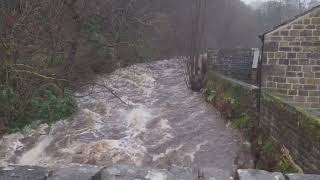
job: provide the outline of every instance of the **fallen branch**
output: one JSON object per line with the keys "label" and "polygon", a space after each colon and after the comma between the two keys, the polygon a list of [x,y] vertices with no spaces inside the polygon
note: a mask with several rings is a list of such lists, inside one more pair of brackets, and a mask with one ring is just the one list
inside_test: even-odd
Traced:
{"label": "fallen branch", "polygon": [[43,75],[36,72],[25,70],[14,70],[14,72],[20,73],[24,73],[33,75],[39,77],[43,79],[58,81],[62,81],[67,82],[69,81],[65,79],[60,79],[56,78]]}
{"label": "fallen branch", "polygon": [[[102,93],[106,92],[110,93],[115,97],[120,100],[120,102],[126,105],[126,106],[130,106],[130,104],[129,104],[122,99],[113,89],[104,84],[94,83],[88,83],[84,85],[84,87],[88,86],[88,85],[92,87],[91,91],[88,94],[80,96],[74,96],[78,98],[89,96],[95,93]],[[94,91],[93,88],[95,86],[101,87],[105,89],[107,90],[105,91]]]}
{"label": "fallen branch", "polygon": [[14,64],[14,66],[18,66],[25,67],[30,69],[34,69],[34,68],[28,65],[24,64]]}

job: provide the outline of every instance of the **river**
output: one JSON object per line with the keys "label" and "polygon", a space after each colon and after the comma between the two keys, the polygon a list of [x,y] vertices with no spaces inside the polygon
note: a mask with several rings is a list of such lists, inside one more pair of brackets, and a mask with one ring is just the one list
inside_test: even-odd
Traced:
{"label": "river", "polygon": [[[77,93],[79,106],[78,112],[71,118],[57,122],[51,126],[43,125],[35,129],[28,128],[22,132],[5,136],[0,142],[0,166],[5,166],[9,164],[46,166],[64,165],[73,163],[106,166],[117,164],[127,164],[166,169],[175,166],[193,169],[201,169],[210,173],[221,174],[221,177],[230,175],[234,167],[233,163],[239,148],[240,135],[230,127],[217,111],[210,104],[206,103],[203,96],[199,93],[190,91],[186,86],[184,78],[184,68],[181,60],[172,59],[134,65],[126,68],[120,69],[111,74],[99,76],[96,81],[96,85]],[[105,90],[104,86],[112,88],[125,103]]]}

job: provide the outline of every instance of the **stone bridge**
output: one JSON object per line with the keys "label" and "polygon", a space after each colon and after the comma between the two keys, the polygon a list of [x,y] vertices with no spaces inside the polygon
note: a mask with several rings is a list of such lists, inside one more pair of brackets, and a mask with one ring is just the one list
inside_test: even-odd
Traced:
{"label": "stone bridge", "polygon": [[[175,173],[169,172],[165,170],[142,168],[124,165],[116,165],[112,167],[106,168],[96,166],[84,165],[75,165],[72,167],[66,167],[62,166],[55,169],[47,169],[42,167],[28,166],[10,166],[0,170],[0,179],[3,180],[200,180],[221,180],[206,176],[206,174],[198,173],[200,172],[194,173],[178,169],[174,170]],[[320,180],[320,175],[289,174],[283,174],[278,172],[272,173],[260,170],[246,169],[239,169],[233,179],[240,180]]]}

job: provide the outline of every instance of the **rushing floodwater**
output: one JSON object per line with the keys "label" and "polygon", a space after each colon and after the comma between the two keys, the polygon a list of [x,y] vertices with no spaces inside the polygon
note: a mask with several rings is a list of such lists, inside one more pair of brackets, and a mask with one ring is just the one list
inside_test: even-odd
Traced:
{"label": "rushing floodwater", "polygon": [[[165,60],[146,64],[140,64],[118,70],[111,74],[99,77],[96,86],[77,94],[84,97],[79,98],[79,111],[70,119],[58,122],[50,128],[44,125],[37,129],[6,136],[0,141],[0,166],[5,166],[9,164],[49,166],[74,163],[107,166],[117,163],[170,169],[173,165],[183,167],[207,169],[212,172],[226,174],[232,171],[234,159],[238,150],[238,135],[231,129],[226,127],[226,123],[215,109],[205,102],[201,94],[189,91],[185,85],[183,67],[182,63],[178,60]],[[123,103],[104,89],[102,85],[110,86],[127,105]]]}

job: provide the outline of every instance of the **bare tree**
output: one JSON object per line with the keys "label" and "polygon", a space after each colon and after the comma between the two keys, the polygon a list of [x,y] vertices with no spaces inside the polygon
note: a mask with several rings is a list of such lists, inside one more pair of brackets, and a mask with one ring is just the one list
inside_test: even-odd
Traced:
{"label": "bare tree", "polygon": [[191,12],[192,12],[192,21],[191,30],[192,28],[191,36],[190,51],[190,55],[186,63],[187,65],[187,83],[190,88],[195,91],[199,91],[203,87],[205,79],[206,71],[205,69],[206,67],[203,62],[205,62],[206,57],[201,55],[204,51],[204,47],[205,45],[204,40],[206,17],[206,1],[200,0],[196,0]]}
{"label": "bare tree", "polygon": [[68,11],[67,11],[70,16],[72,20],[72,24],[73,32],[74,33],[70,34],[71,38],[70,43],[70,48],[67,56],[65,70],[69,79],[72,76],[78,49],[79,48],[80,38],[81,29],[82,23],[81,17],[79,13],[76,8],[76,7],[78,0],[72,0],[70,1],[65,1],[65,4],[68,9]]}

